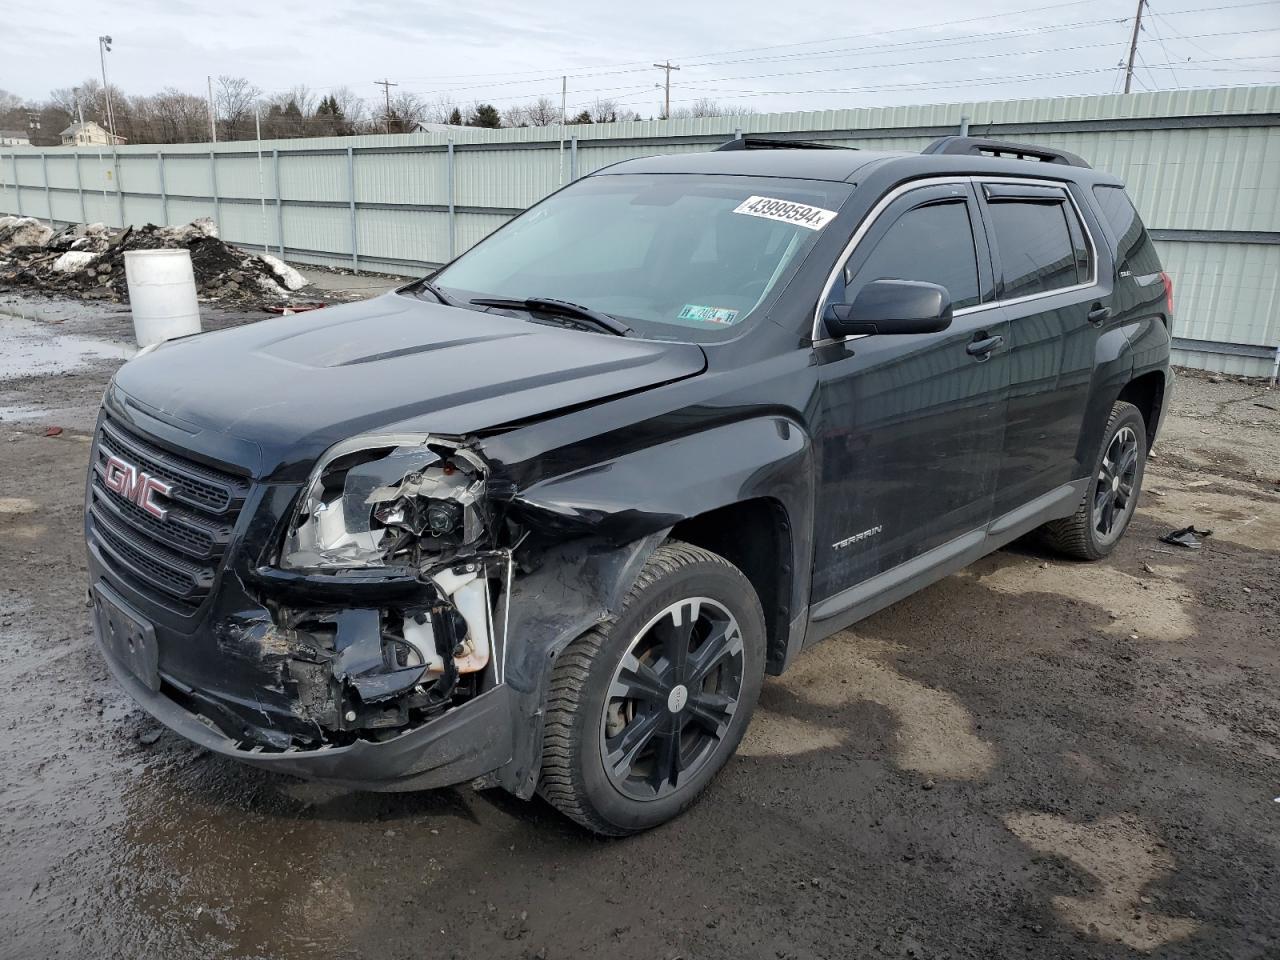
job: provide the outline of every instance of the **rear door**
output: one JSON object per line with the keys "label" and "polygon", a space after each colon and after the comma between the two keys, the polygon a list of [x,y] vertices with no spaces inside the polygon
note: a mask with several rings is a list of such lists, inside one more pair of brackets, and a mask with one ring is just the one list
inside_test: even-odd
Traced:
{"label": "rear door", "polygon": [[[990,304],[993,294],[989,258],[972,188],[966,179],[901,190],[886,200],[855,235],[853,250],[834,278],[827,302],[851,302],[865,283],[879,279],[921,280],[940,284],[949,290],[956,313],[949,329],[931,334],[866,336],[836,341],[818,339],[813,352],[819,370],[821,411],[814,421],[820,453],[813,600],[818,603],[988,522],[1001,448],[1008,371],[1001,311]],[[970,353],[973,345],[990,344],[991,350]]]}
{"label": "rear door", "polygon": [[998,296],[1008,322],[1010,384],[1007,415],[993,510],[997,517],[1088,473],[1078,461],[1082,426],[1093,385],[1098,341],[1108,326],[1106,311],[1111,299],[1110,284],[1100,285],[1097,247],[1066,185],[1052,183],[991,178],[977,183],[996,271]]}

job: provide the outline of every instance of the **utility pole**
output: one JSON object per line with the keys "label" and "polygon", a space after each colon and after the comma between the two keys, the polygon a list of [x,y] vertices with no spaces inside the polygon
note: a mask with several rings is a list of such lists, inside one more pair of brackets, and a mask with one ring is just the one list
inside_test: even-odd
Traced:
{"label": "utility pole", "polygon": [[211,143],[217,143],[216,126],[216,116],[212,86],[212,80],[211,75],[207,75],[208,91],[208,106],[209,122],[211,138]]}
{"label": "utility pole", "polygon": [[671,72],[680,70],[679,66],[670,65],[669,60],[661,64],[655,63],[653,66],[665,72],[664,95],[664,119],[670,119],[670,86]]}
{"label": "utility pole", "polygon": [[396,86],[400,84],[388,80],[390,79],[385,79],[381,81],[374,81],[375,85],[381,85],[384,87],[385,105],[385,113],[384,117],[385,127],[385,133],[390,133],[391,112],[390,97],[389,91],[391,86]]}
{"label": "utility pole", "polygon": [[1130,93],[1140,28],[1144,7],[1146,0],[1138,0],[1137,8],[1131,38],[1125,75],[1124,94]]}
{"label": "utility pole", "polygon": [[103,83],[103,90],[107,124],[114,145],[116,137],[116,131],[105,62],[105,52],[111,51],[112,38],[108,35],[103,35],[98,38],[100,50],[100,60]]}

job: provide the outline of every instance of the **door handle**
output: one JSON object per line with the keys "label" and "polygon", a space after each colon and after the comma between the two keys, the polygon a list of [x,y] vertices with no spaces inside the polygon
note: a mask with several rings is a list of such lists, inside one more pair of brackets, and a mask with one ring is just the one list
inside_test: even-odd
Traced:
{"label": "door handle", "polygon": [[971,356],[977,357],[981,360],[987,359],[991,352],[1003,344],[1004,338],[999,335],[974,340],[966,346],[966,352]]}
{"label": "door handle", "polygon": [[1096,303],[1090,310],[1087,315],[1088,321],[1096,326],[1100,325],[1110,318],[1112,312],[1110,306],[1104,306]]}

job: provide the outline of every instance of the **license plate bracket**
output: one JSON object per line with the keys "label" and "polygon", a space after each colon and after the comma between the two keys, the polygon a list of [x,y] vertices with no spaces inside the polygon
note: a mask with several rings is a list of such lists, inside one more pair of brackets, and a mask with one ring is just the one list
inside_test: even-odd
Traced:
{"label": "license plate bracket", "polygon": [[158,647],[153,626],[133,612],[107,589],[99,586],[92,591],[95,619],[99,640],[107,654],[122,665],[150,690],[159,692],[160,682],[158,670]]}

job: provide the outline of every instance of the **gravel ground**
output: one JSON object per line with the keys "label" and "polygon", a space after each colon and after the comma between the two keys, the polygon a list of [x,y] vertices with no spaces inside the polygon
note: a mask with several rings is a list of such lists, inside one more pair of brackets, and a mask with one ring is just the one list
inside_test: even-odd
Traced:
{"label": "gravel ground", "polygon": [[[539,803],[463,788],[411,795],[362,795],[285,779],[212,756],[157,728],[114,686],[92,644],[86,605],[80,510],[93,410],[129,336],[125,314],[0,297],[0,741],[0,957],[337,958],[747,958],[1280,957],[1280,576],[1280,394],[1251,383],[1184,375],[1132,529],[1110,560],[1094,565],[1064,562],[1025,542],[999,552],[816,647],[786,677],[769,680],[743,748],[698,806],[677,822],[628,841],[599,842]],[[1159,544],[1160,533],[1191,523],[1215,530],[1199,553]],[[215,325],[260,317],[218,314]]]}

